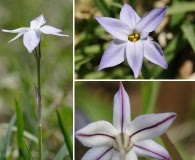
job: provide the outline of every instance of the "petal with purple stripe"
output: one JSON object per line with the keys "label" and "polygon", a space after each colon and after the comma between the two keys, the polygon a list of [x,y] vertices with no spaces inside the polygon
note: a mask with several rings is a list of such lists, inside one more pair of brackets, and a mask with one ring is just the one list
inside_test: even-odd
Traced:
{"label": "petal with purple stripe", "polygon": [[128,132],[132,141],[135,142],[137,142],[145,140],[154,138],[159,136],[163,134],[168,128],[172,123],[175,118],[176,118],[176,114],[174,113],[163,113],[159,114],[149,114],[140,116],[134,119],[130,125],[128,127]]}
{"label": "petal with purple stripe", "polygon": [[143,42],[140,40],[136,42],[132,42],[128,41],[127,43],[126,50],[126,55],[128,63],[132,69],[134,73],[134,77],[137,78],[141,69],[144,55],[144,51]]}
{"label": "petal with purple stripe", "polygon": [[112,155],[113,155],[114,151],[113,147],[107,146],[101,146],[99,147],[94,147],[88,151],[86,153],[82,158],[81,160],[107,160],[111,159]]}
{"label": "petal with purple stripe", "polygon": [[89,124],[83,128],[77,131],[76,134],[76,138],[85,146],[89,147],[93,147],[103,145],[112,145],[113,141],[114,140],[116,135],[119,133],[114,127],[112,124],[106,121],[97,121],[99,122],[94,122]]}
{"label": "petal with purple stripe", "polygon": [[116,38],[122,40],[127,41],[128,39],[128,35],[133,31],[122,21],[117,19],[105,17],[95,17],[96,19],[105,30]]}
{"label": "petal with purple stripe", "polygon": [[120,82],[120,86],[118,92],[115,94],[114,99],[114,109],[113,113],[114,111],[113,120],[113,124],[116,128],[118,130],[122,132],[123,134],[123,132],[126,128],[128,125],[130,121],[130,106],[129,97],[123,86],[122,82]]}
{"label": "petal with purple stripe", "polygon": [[125,54],[125,50],[126,42],[124,41],[118,40],[120,39],[116,39],[112,41],[107,48],[104,53],[101,60],[100,64],[98,68],[100,70],[104,68],[111,67],[119,64],[124,61],[126,57]]}
{"label": "petal with purple stripe", "polygon": [[162,50],[160,46],[155,42],[148,40],[147,41],[143,41],[144,47],[144,57],[153,63],[154,63],[164,68],[165,69],[167,69],[168,65],[165,58]]}
{"label": "petal with purple stripe", "polygon": [[165,14],[167,7],[163,7],[165,8],[158,8],[154,9],[148,13],[143,17],[140,20],[137,24],[135,28],[136,31],[141,32],[151,32],[157,28],[162,22],[165,16]]}
{"label": "petal with purple stripe", "polygon": [[136,24],[140,19],[140,18],[137,14],[129,4],[125,4],[121,10],[120,15],[120,20],[121,20],[125,23],[133,30]]}
{"label": "petal with purple stripe", "polygon": [[162,159],[169,159],[170,157],[170,156],[166,149],[154,141],[152,140],[146,140],[144,141],[138,142],[134,144],[133,150],[135,151],[137,155],[145,157],[148,157]]}

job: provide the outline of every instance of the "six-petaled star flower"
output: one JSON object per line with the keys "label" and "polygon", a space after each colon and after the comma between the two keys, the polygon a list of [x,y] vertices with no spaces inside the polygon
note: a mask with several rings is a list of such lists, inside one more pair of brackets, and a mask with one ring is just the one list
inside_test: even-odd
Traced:
{"label": "six-petaled star flower", "polygon": [[130,5],[126,4],[122,8],[119,19],[110,18],[106,17],[95,17],[96,19],[101,25],[104,29],[116,38],[110,43],[104,53],[99,66],[99,70],[117,65],[121,63],[126,59],[127,59],[129,65],[132,69],[134,73],[134,77],[137,78],[142,67],[143,57],[156,64],[166,69],[168,66],[162,50],[159,44],[151,40],[154,40],[148,34],[153,31],[160,25],[164,18],[167,7],[154,9],[141,18],[137,14]]}
{"label": "six-petaled star flower", "polygon": [[168,160],[170,157],[169,153],[160,145],[151,139],[159,136],[163,134],[168,128],[176,117],[176,113],[170,113],[150,114],[142,115],[136,118],[131,122],[130,119],[130,104],[128,95],[123,86],[121,82],[119,90],[115,95],[114,100],[114,106],[113,125],[106,121],[99,121],[91,123],[76,132],[76,136],[79,141],[84,145],[88,147],[92,147],[82,158],[82,160],[110,160],[108,159],[117,160],[137,160],[137,155],[145,157],[150,157],[160,159]]}
{"label": "six-petaled star flower", "polygon": [[7,30],[3,29],[2,31],[4,32],[17,33],[19,34],[14,38],[9,41],[10,42],[14,41],[15,40],[21,36],[24,35],[23,40],[23,42],[26,48],[28,49],[29,53],[30,53],[36,48],[39,43],[41,39],[41,32],[45,34],[50,34],[58,36],[67,36],[68,38],[68,35],[63,34],[59,34],[63,31],[59,29],[49,25],[43,25],[47,22],[46,21],[43,14],[41,14],[41,15],[30,22],[30,27],[24,27],[13,30]]}

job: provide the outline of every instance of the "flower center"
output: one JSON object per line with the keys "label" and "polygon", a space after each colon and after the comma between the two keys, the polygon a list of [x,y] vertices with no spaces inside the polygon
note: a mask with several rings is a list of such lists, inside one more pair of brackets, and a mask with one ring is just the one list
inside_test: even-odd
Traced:
{"label": "flower center", "polygon": [[128,40],[132,42],[135,42],[139,40],[140,38],[140,34],[138,33],[134,33],[132,34],[131,34],[128,36]]}
{"label": "flower center", "polygon": [[113,144],[113,146],[115,150],[120,152],[120,153],[124,155],[131,150],[133,146],[133,142],[130,140],[129,136],[125,133],[119,133],[115,138],[115,140]]}

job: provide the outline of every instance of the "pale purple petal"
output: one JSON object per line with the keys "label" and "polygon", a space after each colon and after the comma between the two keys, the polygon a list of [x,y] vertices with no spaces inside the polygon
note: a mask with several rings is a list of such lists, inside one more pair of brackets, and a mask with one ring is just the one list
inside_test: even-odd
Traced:
{"label": "pale purple petal", "polygon": [[17,34],[17,36],[10,40],[9,43],[17,39],[22,36],[25,32],[21,32]]}
{"label": "pale purple petal", "polygon": [[137,142],[154,138],[159,136],[163,134],[169,127],[172,123],[175,118],[176,118],[176,114],[174,113],[162,113],[160,114],[148,114],[140,116],[134,119],[128,127],[128,134],[130,135],[130,139],[134,142]]}
{"label": "pale purple petal", "polygon": [[137,14],[129,4],[124,4],[124,5],[121,10],[120,15],[120,20],[121,20],[129,26],[129,29],[130,27],[133,31],[134,29],[136,24],[140,19],[140,18]]}
{"label": "pale purple petal", "polygon": [[143,40],[147,39],[147,38],[149,34],[149,32],[142,32],[140,35],[140,39],[142,40],[145,39]]}
{"label": "pale purple petal", "polygon": [[167,7],[163,7],[165,8],[158,8],[154,9],[148,13],[143,17],[141,19],[137,24],[136,27],[136,31],[141,32],[151,32],[157,28],[162,22],[165,16],[165,14]]}
{"label": "pale purple petal", "polygon": [[144,157],[156,158],[164,160],[165,159],[169,159],[170,157],[170,156],[166,149],[154,141],[152,140],[147,140],[139,142],[138,142],[134,144],[133,150],[135,151],[137,155]]}
{"label": "pale purple petal", "polygon": [[23,27],[21,28],[20,28],[12,30],[8,30],[2,29],[3,32],[16,33],[18,33],[23,32],[21,33],[26,32],[30,29],[27,27]]}
{"label": "pale purple petal", "polygon": [[125,160],[138,160],[137,156],[134,150],[135,149],[131,149],[126,155]]}
{"label": "pale purple petal", "polygon": [[62,30],[54,27],[52,26],[46,25],[42,27],[41,26],[40,31],[45,34],[50,34],[60,36],[67,36],[69,35],[61,34],[59,33],[63,31]]}
{"label": "pale purple petal", "polygon": [[128,41],[127,43],[126,50],[126,54],[127,60],[134,73],[134,77],[137,78],[141,69],[144,55],[144,49],[142,41],[138,40],[140,41],[134,42],[132,42]]}
{"label": "pale purple petal", "polygon": [[30,22],[30,28],[33,29],[38,29],[43,25],[47,22],[46,21],[43,14],[41,14],[41,15]]}
{"label": "pale purple petal", "polygon": [[105,30],[112,35],[117,38],[121,40],[127,41],[128,39],[128,35],[133,31],[122,21],[117,19],[105,17],[95,17],[96,19]]}
{"label": "pale purple petal", "polygon": [[115,129],[119,130],[122,134],[130,122],[130,106],[129,97],[123,86],[122,82],[120,82],[120,86],[118,92],[115,94],[114,99],[114,103],[113,120],[113,125],[117,128]]}
{"label": "pale purple petal", "polygon": [[89,124],[83,128],[77,131],[76,134],[77,139],[85,146],[92,147],[103,145],[112,145],[113,141],[114,141],[115,137],[119,132],[116,130],[112,124],[106,121],[97,121],[99,122],[94,122]]}
{"label": "pale purple petal", "polygon": [[82,158],[81,160],[107,160],[111,159],[112,155],[113,155],[114,151],[113,147],[109,146],[101,146],[99,147],[94,147],[88,151],[86,153]]}
{"label": "pale purple petal", "polygon": [[33,31],[29,31],[25,33],[23,38],[23,42],[25,46],[28,50],[30,54],[35,48],[36,48],[40,41],[40,33],[38,30],[37,32]]}
{"label": "pale purple petal", "polygon": [[148,41],[143,41],[144,47],[144,57],[153,63],[154,63],[164,68],[165,69],[167,69],[168,65],[165,58],[162,50],[160,46],[155,42],[147,40]]}
{"label": "pale purple petal", "polygon": [[120,155],[118,151],[115,151],[112,156],[111,160],[120,160],[121,159]]}
{"label": "pale purple petal", "polygon": [[119,64],[125,60],[125,50],[126,42],[124,41],[118,40],[120,39],[116,39],[114,40],[109,44],[102,57],[100,64],[98,68],[100,70],[104,68],[111,67]]}

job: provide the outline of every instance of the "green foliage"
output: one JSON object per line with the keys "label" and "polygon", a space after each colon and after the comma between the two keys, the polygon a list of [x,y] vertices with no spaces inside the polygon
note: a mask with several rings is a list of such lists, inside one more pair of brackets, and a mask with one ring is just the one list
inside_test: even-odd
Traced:
{"label": "green foliage", "polygon": [[[68,149],[70,157],[71,157],[71,160],[73,160],[73,148],[72,141],[70,137],[70,135],[67,129],[66,130],[66,126],[64,126],[63,121],[61,117],[62,117],[59,112],[58,110],[57,112],[58,122],[61,130],[63,134],[65,143]],[[61,155],[61,152],[60,153]]]}
{"label": "green foliage", "polygon": [[11,139],[12,133],[12,127],[14,126],[16,119],[16,115],[13,115],[9,123],[9,124],[5,137],[3,139],[2,143],[0,147],[1,147],[0,150],[0,160],[4,160],[6,159],[6,155],[7,149]]}

